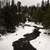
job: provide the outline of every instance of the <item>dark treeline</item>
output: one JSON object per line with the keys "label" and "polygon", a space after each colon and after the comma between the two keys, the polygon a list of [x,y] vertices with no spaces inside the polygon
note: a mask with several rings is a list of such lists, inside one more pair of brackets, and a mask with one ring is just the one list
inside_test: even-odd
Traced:
{"label": "dark treeline", "polygon": [[30,16],[31,21],[33,21],[37,23],[37,22],[42,23],[43,26],[48,29],[49,28],[50,30],[50,5],[49,0],[47,0],[45,3],[44,0],[42,0],[42,3],[40,7],[39,6],[38,4],[36,8],[35,6],[29,7],[31,9],[28,9],[32,11],[30,11],[30,15],[31,17]]}
{"label": "dark treeline", "polygon": [[[28,21],[32,21],[36,23],[39,23],[37,22],[44,24],[42,25],[46,28],[50,28],[50,5],[49,0],[45,2],[42,0],[42,3],[40,7],[38,6],[40,5],[35,6],[31,6],[27,7],[28,6],[22,6],[20,1],[18,1],[17,6],[14,2],[14,0],[12,0],[12,4],[10,5],[11,4],[7,2],[5,6],[1,7],[2,6],[0,1],[0,27],[3,27],[3,29],[0,29],[0,30],[3,30],[5,32],[13,32],[11,33],[15,32],[15,28],[16,30],[15,26],[19,26],[20,23],[25,23],[28,18]],[[0,31],[0,33],[1,32],[3,31]],[[3,32],[3,34],[4,34],[4,33]]]}

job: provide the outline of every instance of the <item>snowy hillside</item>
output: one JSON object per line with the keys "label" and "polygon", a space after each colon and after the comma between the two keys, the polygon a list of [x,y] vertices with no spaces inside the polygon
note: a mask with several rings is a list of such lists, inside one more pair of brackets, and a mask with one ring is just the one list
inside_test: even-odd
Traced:
{"label": "snowy hillside", "polygon": [[[39,27],[44,27],[40,24],[41,25],[36,25],[36,24],[32,22],[30,22],[26,23],[28,22],[24,23],[27,24],[31,25],[31,26],[31,27],[27,26],[24,26],[24,29],[22,26],[16,27],[16,32],[12,34],[13,33],[9,34],[8,34],[4,36],[0,37],[0,50],[13,50],[12,43],[17,40],[21,38],[24,38],[23,34],[24,35],[25,34],[29,34],[36,28],[33,27],[32,26],[36,26],[35,25]],[[40,29],[39,31],[41,31],[41,33],[39,37],[31,41],[30,40],[31,45],[35,47],[36,48],[38,49],[36,50],[50,50],[50,36],[49,36],[46,34],[43,33],[47,30],[42,29],[44,30]]]}

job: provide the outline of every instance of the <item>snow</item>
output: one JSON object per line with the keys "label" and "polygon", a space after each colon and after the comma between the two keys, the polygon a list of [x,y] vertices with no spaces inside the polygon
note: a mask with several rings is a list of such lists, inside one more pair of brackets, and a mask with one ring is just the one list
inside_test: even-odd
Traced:
{"label": "snow", "polygon": [[[26,34],[30,34],[34,29],[34,27],[24,26],[24,28],[21,26],[17,27],[16,26],[16,31],[17,32],[13,33],[8,34],[7,32],[7,35],[3,36],[0,37],[0,50],[13,50],[12,43],[15,41],[21,39],[19,38],[24,38],[24,36],[22,35]],[[44,30],[40,29],[39,31],[41,31],[41,32],[40,36],[35,39],[30,41],[31,45],[33,46],[38,50],[50,50],[50,36],[49,36],[46,34],[43,33],[47,30],[42,29]],[[28,24],[33,25],[31,26],[36,25],[35,23],[31,22],[30,22],[26,24]],[[38,25],[40,27],[43,25]]]}
{"label": "snow", "polygon": [[29,22],[27,21],[24,23],[32,26],[36,26],[44,28],[43,27],[41,23],[39,24],[40,23],[35,24],[35,22]]}
{"label": "snow", "polygon": [[[49,36],[46,34],[45,34],[42,32],[38,38],[34,40],[30,41],[33,47],[34,46],[36,48],[38,49],[36,50],[50,50],[50,36]],[[43,29],[43,31],[44,31],[44,30]]]}

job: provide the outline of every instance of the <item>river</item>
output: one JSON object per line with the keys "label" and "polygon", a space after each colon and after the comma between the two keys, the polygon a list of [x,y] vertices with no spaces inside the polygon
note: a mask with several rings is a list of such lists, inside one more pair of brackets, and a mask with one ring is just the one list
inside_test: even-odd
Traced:
{"label": "river", "polygon": [[[7,35],[1,36],[0,39],[0,50],[13,50],[12,43],[15,41],[21,39],[19,38],[24,38],[24,36],[22,35],[26,34],[30,34],[35,28],[34,27],[24,26],[24,28],[21,26],[17,27],[16,28],[16,32],[14,33],[7,33]],[[36,48],[38,50],[50,50],[50,36],[46,34],[43,33],[47,31],[43,29],[38,30],[42,32],[41,33],[40,36],[35,39],[30,41],[30,44]],[[32,25],[30,26],[35,25],[39,27],[42,27],[42,25],[38,25],[32,22],[28,22],[28,23],[26,21],[26,24]]]}

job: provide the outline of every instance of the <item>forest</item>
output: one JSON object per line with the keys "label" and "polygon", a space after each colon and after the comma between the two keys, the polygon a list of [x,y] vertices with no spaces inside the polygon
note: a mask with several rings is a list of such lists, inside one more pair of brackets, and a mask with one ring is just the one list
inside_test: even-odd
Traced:
{"label": "forest", "polygon": [[[0,29],[1,31],[0,32],[1,32],[1,34],[6,34],[2,32],[6,32],[7,33],[7,32],[11,32],[12,33],[15,32],[16,26],[18,27],[20,23],[23,23],[24,24],[26,21],[27,18],[29,22],[35,22],[37,24],[38,22],[39,24],[42,23],[43,26],[44,26],[44,28],[46,28],[46,29],[50,29],[50,3],[49,3],[49,0],[47,0],[45,3],[44,1],[42,0],[41,4],[42,3],[40,7],[39,4],[37,6],[29,6],[29,7],[28,6],[23,6],[21,5],[22,3],[19,1],[17,2],[17,4],[14,3],[14,0],[12,0],[12,4],[10,5],[10,3],[6,3],[6,5],[5,6],[1,7],[2,5],[1,5],[1,1],[0,1]],[[1,27],[3,27],[1,28]],[[4,28],[2,29],[2,28]],[[33,2],[34,3],[34,2]]]}

